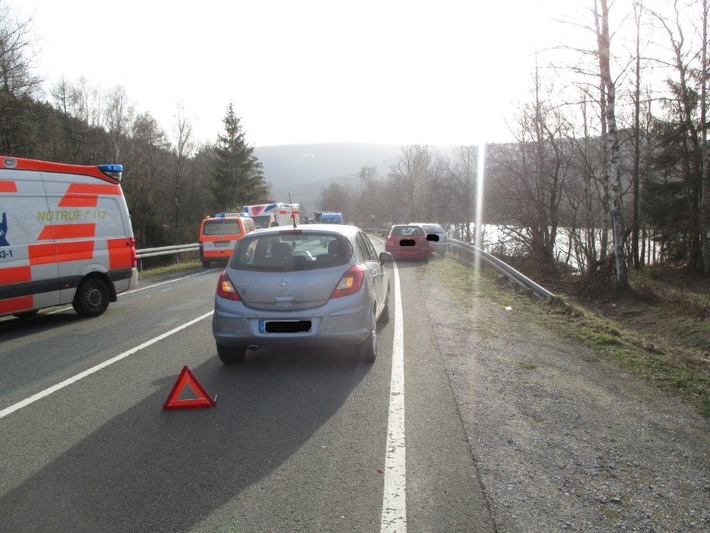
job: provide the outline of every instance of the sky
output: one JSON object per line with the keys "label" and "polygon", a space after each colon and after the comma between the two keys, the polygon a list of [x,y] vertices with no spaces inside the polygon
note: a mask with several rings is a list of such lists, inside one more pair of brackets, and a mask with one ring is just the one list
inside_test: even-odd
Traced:
{"label": "sky", "polygon": [[510,136],[506,123],[514,114],[518,102],[528,97],[536,53],[579,36],[580,30],[557,21],[590,2],[579,0],[355,0],[203,0],[196,2],[154,0],[107,2],[92,0],[8,0],[15,13],[32,19],[30,34],[35,44],[34,71],[45,79],[45,91],[63,77],[74,84],[81,78],[104,91],[121,84],[137,111],[150,113],[168,135],[173,137],[178,109],[192,124],[197,142],[214,142],[221,132],[228,105],[232,102],[250,146],[339,142],[360,142],[389,144],[468,145],[507,140]]}

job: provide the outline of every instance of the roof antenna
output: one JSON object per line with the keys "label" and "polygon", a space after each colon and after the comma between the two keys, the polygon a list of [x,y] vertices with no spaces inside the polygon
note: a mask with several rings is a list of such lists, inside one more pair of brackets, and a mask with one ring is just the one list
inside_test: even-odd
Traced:
{"label": "roof antenna", "polygon": [[297,229],[295,214],[293,212],[293,206],[291,198],[290,191],[288,194],[289,202],[289,206],[291,214],[291,216],[293,224],[293,229]]}

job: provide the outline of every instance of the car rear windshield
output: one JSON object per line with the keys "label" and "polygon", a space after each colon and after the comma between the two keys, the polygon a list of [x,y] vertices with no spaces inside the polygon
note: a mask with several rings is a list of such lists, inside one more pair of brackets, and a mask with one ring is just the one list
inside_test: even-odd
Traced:
{"label": "car rear windshield", "polygon": [[235,235],[241,233],[239,222],[235,220],[208,220],[204,222],[203,229],[203,235],[209,236],[226,235]]}
{"label": "car rear windshield", "polygon": [[409,236],[424,235],[425,233],[421,227],[417,226],[396,226],[392,228],[392,235],[401,236]]}
{"label": "car rear windshield", "polygon": [[445,233],[442,227],[438,225],[430,224],[424,224],[422,226],[427,233]]}
{"label": "car rear windshield", "polygon": [[293,231],[247,236],[239,241],[229,261],[229,268],[241,270],[259,270],[285,272],[297,270],[311,270],[344,265],[349,261],[352,255],[352,248],[348,240],[344,237],[330,233],[320,233]]}

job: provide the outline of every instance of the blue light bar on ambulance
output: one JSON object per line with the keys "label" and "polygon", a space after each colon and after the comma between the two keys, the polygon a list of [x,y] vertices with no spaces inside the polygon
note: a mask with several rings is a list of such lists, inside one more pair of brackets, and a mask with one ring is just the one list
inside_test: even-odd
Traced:
{"label": "blue light bar on ambulance", "polygon": [[98,169],[105,174],[110,177],[120,182],[122,178],[123,166],[120,164],[104,164],[102,165],[98,165]]}

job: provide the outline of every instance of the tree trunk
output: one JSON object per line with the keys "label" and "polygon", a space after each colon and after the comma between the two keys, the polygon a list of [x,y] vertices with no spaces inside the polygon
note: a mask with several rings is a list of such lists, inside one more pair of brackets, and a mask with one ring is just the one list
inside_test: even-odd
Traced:
{"label": "tree trunk", "polygon": [[703,270],[706,275],[710,274],[710,173],[708,169],[707,136],[707,79],[708,75],[707,66],[707,44],[708,36],[707,32],[708,20],[708,0],[702,0],[702,58],[701,81],[701,133],[702,137],[701,146],[702,153],[701,162],[701,195],[700,210],[701,242],[703,266]]}
{"label": "tree trunk", "polygon": [[606,108],[607,142],[609,150],[609,155],[607,163],[610,195],[610,210],[613,234],[613,242],[617,284],[619,289],[623,290],[628,287],[628,281],[624,245],[624,231],[622,205],[622,189],[619,168],[618,169],[619,151],[618,133],[616,128],[615,107],[615,85],[610,73],[610,45],[607,0],[600,0],[602,13],[601,24],[601,32],[598,37],[599,43],[599,56],[601,75],[606,91]]}

